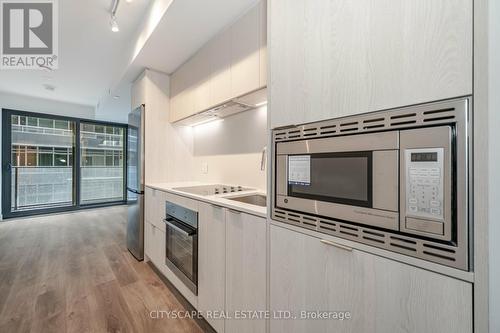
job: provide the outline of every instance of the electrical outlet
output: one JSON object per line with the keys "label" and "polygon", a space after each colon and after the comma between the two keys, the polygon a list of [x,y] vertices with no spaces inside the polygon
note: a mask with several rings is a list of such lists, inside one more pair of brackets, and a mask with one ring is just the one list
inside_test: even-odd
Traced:
{"label": "electrical outlet", "polygon": [[201,169],[202,174],[207,174],[208,172],[208,163],[206,162],[202,162]]}

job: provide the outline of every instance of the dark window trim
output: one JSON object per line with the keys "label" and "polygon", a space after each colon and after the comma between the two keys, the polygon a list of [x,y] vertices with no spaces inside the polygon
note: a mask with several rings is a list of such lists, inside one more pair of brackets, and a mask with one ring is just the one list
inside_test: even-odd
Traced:
{"label": "dark window trim", "polygon": [[[126,196],[127,180],[126,166],[127,150],[127,140],[128,124],[105,121],[101,121],[93,119],[79,118],[25,111],[3,108],[2,113],[2,192],[2,215],[3,219],[31,216],[45,214],[75,211],[83,209],[103,207],[126,204],[127,200]],[[11,211],[11,176],[10,171],[12,155],[11,154],[11,115],[34,117],[49,118],[55,120],[61,120],[70,121],[75,123],[75,144],[73,148],[73,197],[74,203],[70,206],[66,206],[14,212]],[[101,125],[119,127],[123,128],[123,140],[124,144],[123,149],[124,153],[123,158],[123,200],[98,203],[80,204],[80,183],[81,179],[80,164],[80,152],[81,148],[80,135],[81,122]]]}

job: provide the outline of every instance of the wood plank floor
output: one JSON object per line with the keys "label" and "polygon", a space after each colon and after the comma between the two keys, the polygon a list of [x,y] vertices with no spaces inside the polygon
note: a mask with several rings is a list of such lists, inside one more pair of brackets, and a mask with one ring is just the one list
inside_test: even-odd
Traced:
{"label": "wood plank floor", "polygon": [[120,206],[58,215],[42,216],[33,218],[0,222],[0,332],[203,332],[203,324],[191,319],[150,319],[150,310],[172,310],[183,311],[187,309],[182,299],[176,297],[175,291],[161,280],[148,264],[136,261],[127,250],[125,242],[126,207]]}

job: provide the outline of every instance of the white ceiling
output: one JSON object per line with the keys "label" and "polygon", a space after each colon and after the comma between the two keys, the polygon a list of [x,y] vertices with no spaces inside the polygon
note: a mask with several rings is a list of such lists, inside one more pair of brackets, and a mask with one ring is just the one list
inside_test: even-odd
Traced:
{"label": "white ceiling", "polygon": [[[138,27],[146,10],[150,0],[136,0],[131,3],[121,0],[117,14],[117,19],[120,29],[120,33],[113,33],[110,29],[110,14],[111,0],[64,0],[59,2],[59,69],[53,71],[27,70],[7,70],[0,71],[0,91],[9,92],[62,101],[95,106],[98,100],[110,87],[118,58],[123,57],[123,51],[127,46]],[[52,92],[44,89],[43,84],[50,84],[57,88]]]}
{"label": "white ceiling", "polygon": [[[121,31],[117,33],[111,33],[109,12],[112,0],[59,0],[59,51],[59,69],[52,72],[40,71],[0,71],[0,91],[8,92],[86,105],[96,106],[97,117],[102,119],[124,121],[130,106],[130,84],[145,67],[170,74],[220,31],[232,23],[249,8],[256,4],[259,0],[133,0],[131,4],[121,0],[116,17]],[[44,84],[54,85],[57,89],[52,92],[45,89]],[[112,98],[120,95],[119,99]]]}
{"label": "white ceiling", "polygon": [[260,0],[213,0],[209,1],[191,0],[176,0],[171,5],[133,62],[133,66],[145,67],[170,74],[173,72],[207,42],[223,29],[231,24],[249,9],[255,5]]}
{"label": "white ceiling", "polygon": [[155,0],[144,17],[143,26],[134,43],[129,44],[129,62],[123,66],[123,71],[116,76],[111,95],[105,96],[101,99],[98,109],[104,112],[113,112],[112,117],[125,121],[127,116],[123,112],[123,100],[113,100],[112,95],[126,96],[130,89],[130,83],[136,79],[145,68],[151,69],[170,74],[193,55],[207,42],[219,32],[234,22],[260,0],[212,0],[208,1],[194,0]]}

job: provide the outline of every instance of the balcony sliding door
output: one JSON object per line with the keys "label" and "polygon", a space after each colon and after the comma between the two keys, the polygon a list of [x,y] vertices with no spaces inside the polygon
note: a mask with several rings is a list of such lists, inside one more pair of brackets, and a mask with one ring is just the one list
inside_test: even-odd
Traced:
{"label": "balcony sliding door", "polygon": [[80,204],[87,204],[120,201],[124,200],[124,128],[109,125],[81,122],[80,130],[81,154],[80,162],[81,187]]}
{"label": "balcony sliding door", "polygon": [[56,126],[54,119],[11,115],[11,160],[7,167],[10,171],[10,195],[11,199],[10,208],[12,212],[35,210],[58,207],[73,206],[76,202],[73,194],[74,182],[73,157],[75,149],[75,122],[59,120]]}
{"label": "balcony sliding door", "polygon": [[125,135],[126,125],[94,122],[77,119],[6,110],[2,110],[2,162],[3,166],[2,187],[2,213],[4,217],[26,216],[39,213],[63,211],[77,209],[82,206],[99,205],[124,202],[125,185],[124,174]]}

